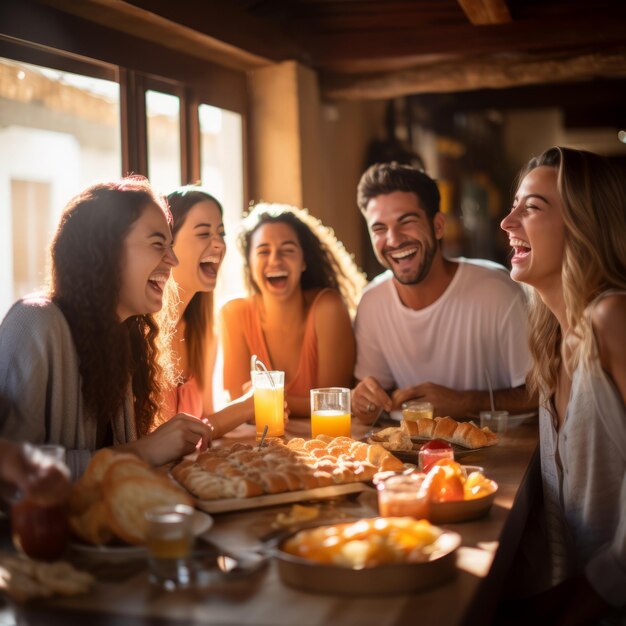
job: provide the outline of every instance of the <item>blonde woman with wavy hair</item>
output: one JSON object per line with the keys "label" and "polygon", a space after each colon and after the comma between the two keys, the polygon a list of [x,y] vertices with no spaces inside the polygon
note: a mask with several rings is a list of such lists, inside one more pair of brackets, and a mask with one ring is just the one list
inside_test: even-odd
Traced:
{"label": "blonde woman with wavy hair", "polygon": [[556,147],[531,160],[521,173],[513,207],[500,226],[507,232],[513,249],[511,278],[529,286],[531,294],[531,322],[530,345],[534,363],[527,381],[531,390],[538,390],[541,398],[540,417],[541,468],[551,562],[552,588],[525,604],[537,613],[534,617],[554,624],[589,623],[601,618],[614,615],[620,624],[626,616],[626,189],[622,178],[604,158],[586,151]]}

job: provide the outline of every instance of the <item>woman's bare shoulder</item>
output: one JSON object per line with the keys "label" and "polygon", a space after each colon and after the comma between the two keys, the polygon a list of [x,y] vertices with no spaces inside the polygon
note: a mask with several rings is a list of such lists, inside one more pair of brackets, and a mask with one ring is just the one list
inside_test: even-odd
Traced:
{"label": "woman's bare shoulder", "polygon": [[616,371],[621,370],[626,366],[626,294],[610,294],[598,301],[592,311],[592,322],[594,334],[598,345],[600,360],[604,369],[615,377]]}
{"label": "woman's bare shoulder", "polygon": [[315,308],[315,319],[316,327],[332,324],[337,324],[349,319],[349,314],[345,303],[339,292],[335,290],[329,289],[319,295],[316,301]]}
{"label": "woman's bare shoulder", "polygon": [[597,337],[604,337],[608,340],[612,340],[617,334],[626,337],[626,293],[608,295],[599,300],[594,307],[592,313],[592,323]]}
{"label": "woman's bare shoulder", "polygon": [[250,307],[251,297],[248,298],[235,298],[228,301],[221,307],[220,312],[222,316],[226,317],[230,317],[240,315],[249,305]]}

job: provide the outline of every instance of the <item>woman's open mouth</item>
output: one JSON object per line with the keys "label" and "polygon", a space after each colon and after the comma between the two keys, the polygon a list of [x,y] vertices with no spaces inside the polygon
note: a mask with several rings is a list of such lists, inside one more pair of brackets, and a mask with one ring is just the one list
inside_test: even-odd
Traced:
{"label": "woman's open mouth", "polygon": [[516,238],[511,238],[509,242],[513,250],[513,256],[511,259],[511,263],[518,263],[523,261],[530,255],[531,249],[530,245],[526,242],[520,239]]}
{"label": "woman's open mouth", "polygon": [[273,287],[279,289],[285,287],[287,283],[288,275],[287,271],[277,271],[273,272],[268,272],[264,274],[266,281]]}
{"label": "woman's open mouth", "polygon": [[202,258],[200,262],[200,270],[205,277],[212,279],[216,277],[218,272],[221,261],[221,257],[218,255],[209,255]]}
{"label": "woman's open mouth", "polygon": [[169,277],[169,273],[166,274],[162,273],[155,273],[148,278],[148,283],[152,289],[160,295],[162,295],[164,290],[165,285]]}

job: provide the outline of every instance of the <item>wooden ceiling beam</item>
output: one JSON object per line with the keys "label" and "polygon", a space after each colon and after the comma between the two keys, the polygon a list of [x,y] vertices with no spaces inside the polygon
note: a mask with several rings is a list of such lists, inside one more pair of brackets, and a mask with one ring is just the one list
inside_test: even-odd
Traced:
{"label": "wooden ceiling beam", "polygon": [[612,78],[626,76],[626,47],[611,52],[533,57],[508,56],[461,59],[431,64],[391,73],[352,77],[321,73],[321,91],[324,98],[339,100],[388,99],[412,94],[460,92],[481,89],[498,89],[526,85],[590,79],[599,77]]}
{"label": "wooden ceiling beam", "polygon": [[436,27],[390,29],[375,31],[363,31],[348,33],[318,33],[305,43],[311,54],[311,64],[316,67],[333,70],[335,64],[349,70],[349,61],[357,63],[369,60],[373,65],[371,71],[376,71],[376,63],[385,60],[436,54],[479,55],[514,52],[534,52],[588,48],[596,50],[626,43],[623,23],[626,16],[626,5],[624,10],[593,16],[593,28],[589,27],[589,18],[583,15],[565,16],[559,19],[536,19],[487,26],[459,25],[441,25]]}
{"label": "wooden ceiling beam", "polygon": [[511,15],[507,4],[505,0],[457,0],[471,24],[475,25],[504,24],[512,21]]}
{"label": "wooden ceiling beam", "polygon": [[179,4],[168,1],[161,2],[157,0],[129,2],[118,0],[38,0],[39,3],[90,21],[175,50],[240,71],[251,70],[285,58],[303,57],[303,52],[290,41],[281,30],[268,21],[255,18],[226,3],[205,2],[194,5],[193,11],[180,11]]}

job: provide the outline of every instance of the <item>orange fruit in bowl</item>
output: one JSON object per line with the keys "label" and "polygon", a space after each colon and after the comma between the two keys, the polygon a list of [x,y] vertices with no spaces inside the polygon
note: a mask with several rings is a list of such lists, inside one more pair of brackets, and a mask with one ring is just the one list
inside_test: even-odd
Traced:
{"label": "orange fruit in bowl", "polygon": [[472,472],[468,477],[464,485],[465,499],[468,500],[482,498],[492,493],[495,489],[493,481],[489,480],[481,472]]}
{"label": "orange fruit in bowl", "polygon": [[435,465],[430,470],[424,482],[424,486],[428,491],[429,500],[432,502],[442,502],[464,500],[465,496],[462,471],[460,467],[456,468],[448,465]]}

